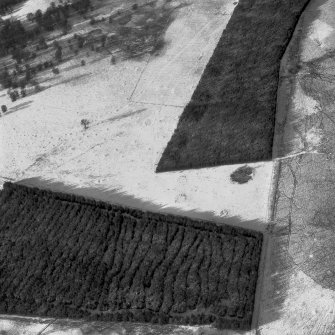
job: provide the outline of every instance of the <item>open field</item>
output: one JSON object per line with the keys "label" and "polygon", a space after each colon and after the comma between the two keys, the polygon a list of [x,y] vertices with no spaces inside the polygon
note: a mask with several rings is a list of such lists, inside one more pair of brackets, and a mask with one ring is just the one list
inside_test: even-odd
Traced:
{"label": "open field", "polygon": [[[159,175],[155,174],[156,165],[167,142],[175,128],[184,106],[189,100],[234,7],[233,1],[207,1],[193,0],[176,12],[174,20],[170,23],[164,36],[166,47],[160,55],[134,59],[120,60],[112,67],[109,59],[90,52],[89,56],[83,55],[87,65],[82,67],[79,60],[74,59],[59,66],[60,74],[56,76],[50,71],[44,74],[40,93],[27,96],[13,103],[3,94],[0,101],[8,106],[8,112],[0,120],[0,176],[20,180],[38,177],[46,181],[60,182],[71,187],[74,193],[76,188],[97,189],[104,191],[115,191],[120,195],[127,195],[173,212],[179,210],[220,222],[224,220],[253,227],[266,220],[272,168],[272,162],[262,162],[250,164],[254,169],[252,180],[242,185],[231,183],[230,176],[239,166],[229,166]],[[85,132],[80,123],[81,119],[88,119],[90,124]]]}
{"label": "open field", "polygon": [[272,158],[272,145],[274,134],[277,90],[280,61],[285,51],[300,16],[309,0],[270,2],[245,0],[239,2],[227,26],[222,35],[191,99],[180,118],[178,125],[162,156],[157,168],[157,172],[214,166],[226,164],[233,164],[268,160]]}
{"label": "open field", "polygon": [[130,321],[160,323],[201,324],[215,323],[219,328],[250,329],[262,242],[262,234],[238,228],[214,224],[203,221],[193,221],[187,218],[150,213],[78,197],[7,183],[0,194],[0,233],[1,243],[0,313],[58,317],[88,318],[109,321]]}

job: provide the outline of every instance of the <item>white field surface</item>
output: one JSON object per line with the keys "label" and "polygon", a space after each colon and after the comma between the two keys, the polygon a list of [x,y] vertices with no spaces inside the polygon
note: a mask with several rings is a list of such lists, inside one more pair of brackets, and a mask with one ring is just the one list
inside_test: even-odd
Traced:
{"label": "white field surface", "polygon": [[[87,59],[87,67],[79,67],[80,59],[60,66],[61,74],[43,85],[51,87],[35,95],[28,96],[13,103],[5,96],[0,97],[0,104],[6,104],[10,109],[9,113],[0,119],[0,176],[19,180],[35,177],[63,183],[74,187],[89,187],[107,190],[113,190],[162,207],[174,207],[186,211],[210,212],[221,222],[223,217],[234,217],[234,223],[237,219],[266,221],[268,200],[272,170],[272,162],[250,164],[255,170],[253,180],[243,185],[235,184],[230,181],[230,174],[241,165],[224,166],[215,168],[156,174],[155,167],[176,126],[185,105],[189,100],[221,34],[232,13],[234,0],[213,2],[209,1],[193,0],[190,5],[179,10],[177,16],[168,29],[165,38],[168,43],[163,55],[140,61],[121,61],[112,67],[108,58],[89,64],[92,59]],[[85,132],[79,122],[86,117],[90,122],[90,127]]]}

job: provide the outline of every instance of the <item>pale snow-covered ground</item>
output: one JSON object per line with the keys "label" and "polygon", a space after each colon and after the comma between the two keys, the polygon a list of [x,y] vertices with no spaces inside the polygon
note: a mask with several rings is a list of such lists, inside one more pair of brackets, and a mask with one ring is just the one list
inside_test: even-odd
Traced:
{"label": "pale snow-covered ground", "polygon": [[[231,217],[238,216],[245,220],[259,220],[266,222],[267,208],[272,170],[272,162],[249,164],[255,168],[254,179],[245,185],[231,184],[230,174],[241,165],[224,166],[215,168],[156,174],[155,167],[176,126],[184,106],[189,100],[234,7],[233,0],[215,2],[191,1],[192,5],[179,10],[177,17],[166,32],[167,49],[162,56],[142,61],[125,61],[111,67],[108,58],[84,67],[79,67],[63,72],[55,82],[75,78],[69,82],[54,86],[36,95],[27,97],[11,104],[7,97],[0,98],[0,104],[5,103],[10,107],[21,106],[24,107],[0,119],[0,175],[18,180],[37,176],[79,186],[114,189],[164,207],[175,207],[185,210],[213,212],[220,218],[220,214]],[[79,121],[84,118],[90,119],[91,127],[84,132]]]}

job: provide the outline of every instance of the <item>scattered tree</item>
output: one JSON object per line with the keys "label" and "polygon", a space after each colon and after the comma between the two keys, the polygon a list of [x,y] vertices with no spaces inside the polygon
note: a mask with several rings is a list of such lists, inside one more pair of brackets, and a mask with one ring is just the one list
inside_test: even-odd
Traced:
{"label": "scattered tree", "polygon": [[19,98],[19,94],[17,90],[11,90],[7,93],[9,93],[10,98],[12,102],[14,102]]}
{"label": "scattered tree", "polygon": [[26,16],[28,21],[32,22],[36,19],[35,18],[34,14],[30,12],[31,13],[26,14],[28,15]]}
{"label": "scattered tree", "polygon": [[59,64],[62,60],[62,48],[59,46],[58,46],[55,53],[55,58]]}
{"label": "scattered tree", "polygon": [[7,111],[7,106],[6,105],[2,105],[1,108],[2,113],[5,114]]}
{"label": "scattered tree", "polygon": [[39,48],[43,50],[47,49],[48,47],[47,43],[46,42],[44,37],[42,35],[39,39],[38,44]]}
{"label": "scattered tree", "polygon": [[88,129],[89,121],[90,120],[84,119],[81,120],[81,125],[83,126],[84,130]]}
{"label": "scattered tree", "polygon": [[10,74],[9,73],[8,69],[5,68],[0,74],[0,83],[2,87],[6,89],[11,87],[13,82],[13,80]]}

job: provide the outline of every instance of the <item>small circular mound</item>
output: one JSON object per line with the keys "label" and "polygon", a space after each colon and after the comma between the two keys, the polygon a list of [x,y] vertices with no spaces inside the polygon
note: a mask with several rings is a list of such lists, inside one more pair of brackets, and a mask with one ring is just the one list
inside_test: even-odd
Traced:
{"label": "small circular mound", "polygon": [[233,172],[230,176],[231,181],[239,184],[243,184],[248,182],[248,181],[252,179],[252,174],[253,176],[254,169],[246,165],[244,165]]}

